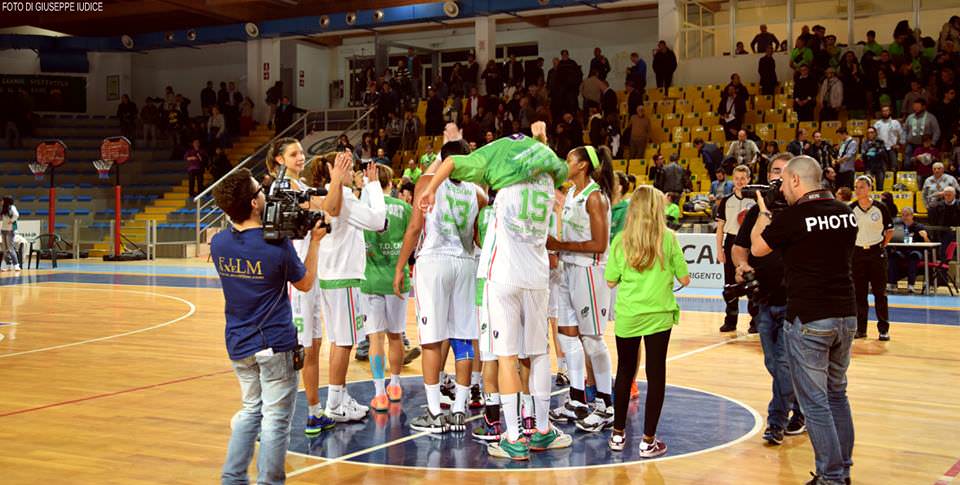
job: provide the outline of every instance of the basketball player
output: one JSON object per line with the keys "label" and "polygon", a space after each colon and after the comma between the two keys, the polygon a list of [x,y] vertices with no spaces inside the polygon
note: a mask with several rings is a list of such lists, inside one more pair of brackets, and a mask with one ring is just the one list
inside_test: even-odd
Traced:
{"label": "basketball player", "polygon": [[[383,193],[379,180],[377,164],[368,163],[361,177],[345,176],[339,185],[332,182],[326,199],[334,199],[338,193],[340,200],[326,205],[331,215],[335,215],[331,223],[331,230],[321,243],[319,262],[319,298],[322,312],[326,320],[328,334],[331,344],[329,362],[329,381],[327,401],[324,415],[337,422],[357,421],[365,417],[370,408],[356,402],[346,391],[345,384],[347,369],[352,348],[364,337],[363,319],[358,310],[359,288],[365,276],[366,259],[363,230],[383,231],[386,227],[386,211]],[[358,181],[363,184],[360,199],[355,196],[353,190]]]}
{"label": "basketball player", "polygon": [[[475,222],[480,208],[486,205],[486,196],[474,183],[443,179],[436,194],[440,202],[434,210],[426,214],[415,211],[407,228],[394,275],[394,288],[397,295],[403,292],[402,276],[406,261],[419,238],[415,276],[417,319],[423,351],[422,366],[428,406],[427,412],[411,421],[411,429],[435,433],[466,431],[466,406],[470,391],[470,383],[474,352],[473,341],[479,337],[474,304],[476,293],[476,260],[473,255]],[[456,361],[456,390],[450,416],[446,418],[441,409],[440,372],[443,363],[441,345],[448,339]],[[443,156],[468,153],[468,147],[462,139],[445,143],[441,150]],[[417,184],[430,184],[430,176],[425,174]]]}
{"label": "basketball player", "polygon": [[[448,176],[483,183],[498,191],[494,211],[494,221],[489,236],[485,238],[478,273],[486,277],[483,302],[490,324],[481,335],[481,348],[496,354],[498,362],[498,384],[507,433],[498,442],[488,445],[489,455],[517,460],[529,460],[529,452],[569,447],[573,439],[550,425],[548,417],[551,386],[547,315],[549,279],[549,261],[546,246],[554,190],[566,177],[566,168],[546,144],[546,125],[538,121],[531,128],[536,140],[519,134],[493,142],[466,156],[445,157],[420,199],[419,208],[427,210],[441,197],[437,189]],[[529,387],[535,403],[534,410],[537,431],[526,440],[521,440],[521,378],[516,370],[521,356],[529,360]]]}
{"label": "basketball player", "polygon": [[[547,242],[548,249],[559,250],[565,268],[560,290],[559,341],[567,360],[571,381],[568,401],[551,412],[551,419],[558,421],[576,421],[578,428],[592,432],[601,431],[613,424],[612,373],[609,351],[603,337],[609,314],[610,290],[604,283],[603,275],[607,257],[611,217],[610,199],[613,186],[613,171],[609,150],[604,147],[583,146],[572,150],[567,157],[570,179],[573,183],[566,197],[562,220],[562,241],[551,237]],[[595,377],[597,392],[592,413],[587,406],[585,388],[586,363],[585,356],[590,360]]]}
{"label": "basketball player", "polygon": [[[386,412],[389,408],[389,402],[400,402],[403,394],[399,375],[403,366],[404,350],[402,335],[406,325],[407,303],[406,296],[393,295],[392,282],[402,240],[412,212],[410,205],[397,198],[384,196],[386,209],[387,227],[383,232],[364,230],[364,238],[367,246],[366,257],[365,279],[361,285],[361,307],[367,336],[370,343],[369,361],[376,391],[370,406],[375,412]],[[385,165],[378,165],[379,183],[385,193],[391,193],[393,170]],[[391,375],[390,384],[385,386],[384,346],[383,333],[387,334]],[[404,287],[409,288],[409,272],[404,264]]]}
{"label": "basketball player", "polygon": [[[501,403],[498,384],[498,367],[496,355],[486,350],[489,347],[479,348],[479,356],[482,363],[483,396],[485,404],[483,423],[473,431],[472,436],[476,439],[484,441],[499,441],[503,432],[502,424],[500,419],[501,411]],[[482,249],[490,224],[493,220],[496,191],[491,189],[488,194],[489,205],[480,210],[477,220],[476,243]],[[485,275],[478,273],[476,287],[477,291],[476,300],[479,328],[479,332],[481,336],[488,332],[490,322],[487,310],[483,303],[483,298],[485,286]]]}

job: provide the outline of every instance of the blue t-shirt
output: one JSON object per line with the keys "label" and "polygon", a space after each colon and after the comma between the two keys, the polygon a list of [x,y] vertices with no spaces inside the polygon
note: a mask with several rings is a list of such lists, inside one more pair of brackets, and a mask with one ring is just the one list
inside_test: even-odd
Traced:
{"label": "blue t-shirt", "polygon": [[230,229],[219,233],[211,240],[211,256],[219,274],[225,301],[225,340],[230,360],[240,360],[268,347],[277,352],[289,351],[297,346],[297,333],[292,321],[292,312],[286,282],[297,282],[305,276],[306,270],[289,239],[277,244],[266,242],[263,238],[263,229],[257,228],[240,232]]}

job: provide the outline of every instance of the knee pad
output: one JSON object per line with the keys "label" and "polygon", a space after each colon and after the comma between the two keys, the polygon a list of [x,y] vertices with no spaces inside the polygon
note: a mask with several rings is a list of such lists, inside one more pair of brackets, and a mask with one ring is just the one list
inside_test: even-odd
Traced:
{"label": "knee pad", "polygon": [[456,361],[467,360],[472,360],[475,355],[473,341],[465,339],[449,339],[451,349],[453,350]]}
{"label": "knee pad", "polygon": [[609,362],[609,350],[602,336],[582,336],[582,344],[584,349],[584,353],[588,356],[595,373],[610,369],[598,369],[598,363],[601,367],[604,363]]}

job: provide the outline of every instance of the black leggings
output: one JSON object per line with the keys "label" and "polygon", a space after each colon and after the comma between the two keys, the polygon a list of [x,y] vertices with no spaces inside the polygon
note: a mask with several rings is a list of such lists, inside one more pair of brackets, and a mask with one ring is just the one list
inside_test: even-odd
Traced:
{"label": "black leggings", "polygon": [[640,346],[642,338],[647,354],[645,369],[647,384],[645,407],[644,434],[648,436],[655,436],[664,401],[665,387],[666,358],[671,330],[661,332],[643,337],[620,338],[616,336],[616,343],[618,355],[618,365],[615,383],[615,407],[614,430],[625,430],[630,393],[640,356]]}

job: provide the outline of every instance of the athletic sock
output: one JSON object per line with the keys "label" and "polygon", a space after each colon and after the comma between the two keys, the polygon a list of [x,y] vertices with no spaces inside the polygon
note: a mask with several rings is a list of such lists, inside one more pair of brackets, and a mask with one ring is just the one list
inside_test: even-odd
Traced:
{"label": "athletic sock", "polygon": [[512,442],[517,441],[520,437],[521,430],[520,415],[520,397],[519,393],[513,393],[509,394],[501,394],[502,405],[502,409],[506,426],[507,434],[507,439]]}
{"label": "athletic sock", "polygon": [[539,433],[544,434],[550,431],[550,427],[549,416],[550,396],[538,396],[534,398],[534,403],[536,427]]}
{"label": "athletic sock", "polygon": [[392,374],[389,386],[400,386],[400,375],[398,374]]}
{"label": "athletic sock", "polygon": [[375,387],[375,396],[385,395],[384,363],[382,355],[374,355],[369,358],[371,370]]}
{"label": "athletic sock", "polygon": [[585,392],[585,396],[586,402],[593,402],[597,397],[597,386],[593,385],[587,385],[584,390]]}
{"label": "athletic sock", "polygon": [[576,401],[582,404],[584,404],[588,402],[586,399],[585,391],[571,387],[569,390],[569,395],[571,400]]}
{"label": "athletic sock", "polygon": [[521,393],[523,408],[522,417],[533,417],[535,412],[534,407],[534,403],[533,396],[529,394]]}
{"label": "athletic sock", "polygon": [[323,406],[319,403],[311,405],[308,406],[309,410],[308,415],[316,417],[320,416],[323,412]]}
{"label": "athletic sock", "polygon": [[440,415],[442,411],[440,404],[440,384],[432,384],[434,385],[424,384],[427,399],[428,409],[432,416],[436,416]]}
{"label": "athletic sock", "polygon": [[456,390],[454,403],[452,407],[452,412],[465,412],[466,404],[469,397],[470,391],[470,387],[461,385],[462,384],[457,383],[455,388]]}
{"label": "athletic sock", "polygon": [[485,414],[488,422],[495,422],[500,420],[500,405],[501,399],[499,393],[485,394]]}
{"label": "athletic sock", "polygon": [[332,384],[328,386],[328,393],[326,405],[326,410],[333,410],[338,408],[341,404],[342,400],[345,390],[343,385],[332,385]]}
{"label": "athletic sock", "polygon": [[482,381],[482,373],[480,372],[471,372],[471,387],[473,386],[480,385]]}
{"label": "athletic sock", "polygon": [[597,401],[602,402],[606,408],[611,407],[613,403],[612,396],[609,394],[599,393],[598,391],[597,396]]}

